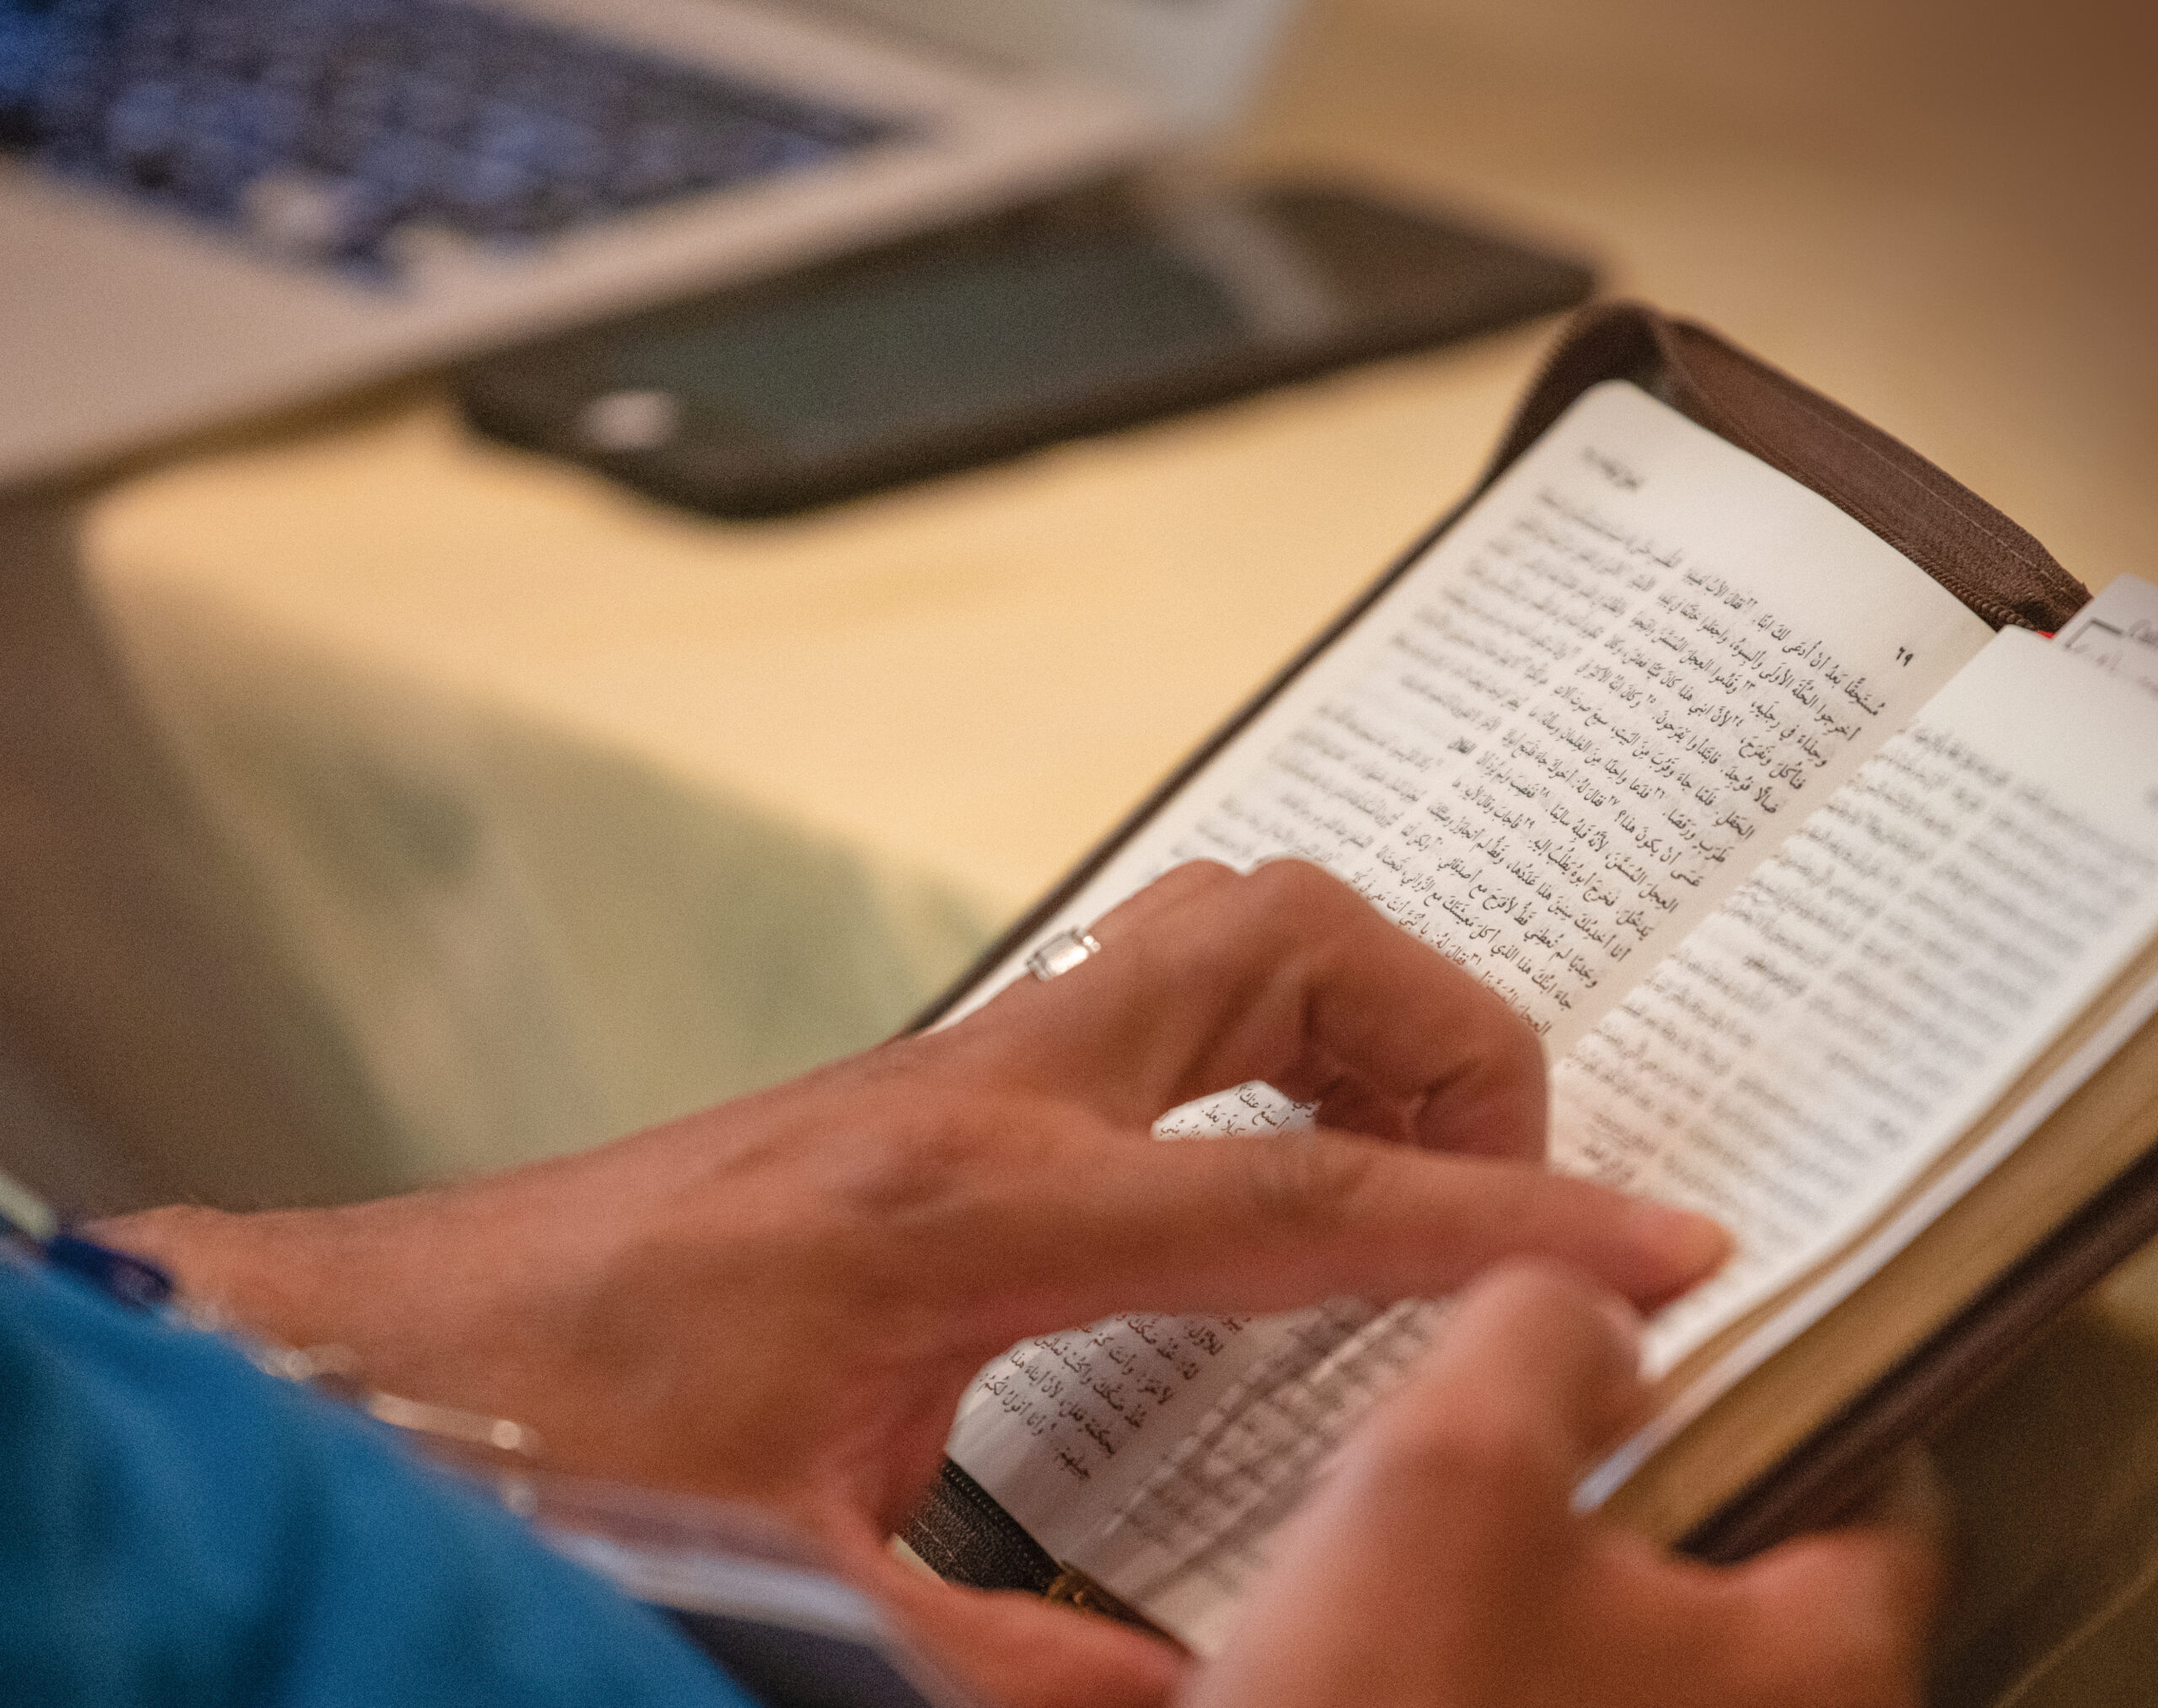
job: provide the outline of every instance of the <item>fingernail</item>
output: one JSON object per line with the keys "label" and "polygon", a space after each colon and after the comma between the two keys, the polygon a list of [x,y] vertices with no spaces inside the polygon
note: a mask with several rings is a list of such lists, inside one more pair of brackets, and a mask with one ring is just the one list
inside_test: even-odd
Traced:
{"label": "fingernail", "polygon": [[1672,1207],[1642,1201],[1636,1206],[1637,1223],[1646,1241],[1685,1276],[1699,1279],[1720,1268],[1729,1257],[1735,1242],[1725,1227],[1710,1217]]}

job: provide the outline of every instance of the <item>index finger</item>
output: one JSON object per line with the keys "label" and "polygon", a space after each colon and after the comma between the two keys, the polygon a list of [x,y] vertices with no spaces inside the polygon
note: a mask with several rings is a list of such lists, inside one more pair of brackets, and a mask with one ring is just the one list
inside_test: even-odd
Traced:
{"label": "index finger", "polygon": [[996,1041],[994,1072],[1071,1096],[1114,1120],[1142,1125],[1189,1099],[1260,1078],[1298,1100],[1318,1103],[1321,1121],[1338,1128],[1474,1153],[1533,1157],[1542,1154],[1545,1092],[1544,1057],[1535,1032],[1474,976],[1393,924],[1349,887],[1308,862],[1282,859],[1241,875],[1212,862],[1192,862],[1169,872],[1091,927],[1101,952],[1051,984],[1023,978],[960,1029]]}

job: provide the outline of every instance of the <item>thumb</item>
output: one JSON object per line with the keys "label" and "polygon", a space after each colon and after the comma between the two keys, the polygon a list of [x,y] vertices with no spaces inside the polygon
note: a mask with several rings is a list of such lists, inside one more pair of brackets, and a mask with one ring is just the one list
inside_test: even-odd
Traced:
{"label": "thumb", "polygon": [[1275,1564],[1248,1603],[1231,1646],[1200,1680],[1198,1704],[1369,1704],[1515,1700],[1508,1683],[1545,1662],[1554,1608],[1565,1605],[1581,1528],[1569,1506],[1571,1485],[1592,1452],[1634,1415],[1645,1394],[1636,1377],[1636,1326],[1623,1301],[1555,1265],[1508,1263],[1466,1291],[1430,1356],[1344,1447],[1270,1553]]}
{"label": "thumb", "polygon": [[1582,1470],[1646,1410],[1650,1394],[1639,1376],[1640,1319],[1624,1300],[1581,1274],[1549,1263],[1516,1261],[1500,1265],[1464,1292],[1431,1353],[1374,1419],[1368,1453],[1427,1486],[1442,1488],[1462,1526],[1490,1525],[1495,1543],[1570,1517],[1571,1492]]}
{"label": "thumb", "polygon": [[[1783,1668],[1778,1684],[1785,1701],[1833,1703],[1858,1708],[1914,1701],[1924,1659],[1924,1641],[1942,1589],[1945,1515],[1940,1488],[1921,1450],[1914,1448],[1892,1469],[1897,1483],[1887,1499],[1844,1528],[1790,1541],[1725,1574],[1728,1604],[1718,1609],[1717,1625],[1737,1659],[1759,1665],[1764,1657],[1777,1657]],[[1796,1653],[1789,1635],[1800,1629],[1813,1635]]]}

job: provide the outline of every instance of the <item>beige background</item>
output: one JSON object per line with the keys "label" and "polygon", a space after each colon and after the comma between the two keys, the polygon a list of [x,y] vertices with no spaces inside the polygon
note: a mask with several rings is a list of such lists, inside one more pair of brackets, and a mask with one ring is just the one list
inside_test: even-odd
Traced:
{"label": "beige background", "polygon": [[[361,1066],[384,1121],[384,1168],[397,1178],[485,1165],[588,1140],[789,1072],[895,1026],[1469,482],[1550,338],[1547,326],[1382,366],[787,523],[730,525],[664,509],[573,470],[471,441],[424,385],[127,479],[97,505],[86,541],[94,594],[153,722],[250,875],[244,905]],[[2123,8],[1635,5],[1320,0],[1294,33],[1251,124],[1225,150],[1239,170],[1340,175],[1501,221],[1601,256],[1611,286],[1709,321],[1896,432],[2026,524],[2091,585],[2139,566],[2158,526],[2158,344],[2143,303],[2154,234],[2149,41]]]}

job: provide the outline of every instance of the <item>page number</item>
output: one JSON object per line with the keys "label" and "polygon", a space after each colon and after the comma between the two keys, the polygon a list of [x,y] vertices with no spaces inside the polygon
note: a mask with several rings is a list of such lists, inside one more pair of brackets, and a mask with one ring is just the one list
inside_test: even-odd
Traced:
{"label": "page number", "polygon": [[1898,646],[1897,649],[1897,657],[1896,661],[1899,665],[1907,666],[1915,659],[1915,653],[1910,649]]}

